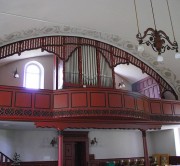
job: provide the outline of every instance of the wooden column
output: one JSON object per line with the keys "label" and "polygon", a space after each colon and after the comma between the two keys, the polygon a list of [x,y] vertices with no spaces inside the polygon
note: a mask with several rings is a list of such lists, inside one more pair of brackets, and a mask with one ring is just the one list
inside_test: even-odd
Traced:
{"label": "wooden column", "polygon": [[144,156],[145,166],[150,166],[148,152],[147,144],[146,137],[146,130],[141,130],[142,134],[143,144],[144,152]]}
{"label": "wooden column", "polygon": [[58,148],[58,166],[63,166],[63,132],[64,131],[60,130],[58,132],[58,143],[59,141]]}
{"label": "wooden column", "polygon": [[59,81],[58,77],[59,73],[58,74],[59,70],[59,67],[58,69],[59,65],[59,60],[57,56],[55,54],[55,69],[56,73],[55,80],[56,81],[55,86],[56,86],[55,89],[58,90]]}

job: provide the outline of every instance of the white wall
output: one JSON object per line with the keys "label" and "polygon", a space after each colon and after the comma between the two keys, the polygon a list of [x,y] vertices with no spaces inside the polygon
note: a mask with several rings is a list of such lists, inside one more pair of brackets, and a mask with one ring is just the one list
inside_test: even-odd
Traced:
{"label": "white wall", "polygon": [[[53,57],[55,56],[45,56],[43,57],[38,57],[30,58],[22,60],[19,60],[5,65],[0,67],[0,74],[1,78],[0,81],[0,85],[16,86],[23,87],[24,71],[24,67],[27,62],[32,61],[36,61],[42,64],[44,68],[45,79],[44,82],[44,89],[53,89],[53,84],[54,66],[54,62]],[[20,76],[19,78],[15,78],[14,79],[13,74],[16,69],[16,67]]]}
{"label": "white wall", "polygon": [[22,130],[0,130],[0,151],[2,152],[12,159],[15,152],[16,152],[21,155],[20,156],[20,160],[23,161],[57,161],[58,157],[58,149],[56,145],[56,147],[52,147],[50,143],[53,138],[58,136],[56,131],[45,131],[47,130],[39,131],[32,131],[26,130],[28,131]]}
{"label": "white wall", "polygon": [[52,138],[57,137],[57,132],[55,131],[21,131],[19,130],[14,132],[15,136],[14,142],[15,150],[17,153],[21,155],[21,160],[26,161],[57,161],[58,157],[58,148],[56,147],[52,147],[50,143],[52,139]]}
{"label": "white wall", "polygon": [[8,130],[4,130],[0,129],[0,152],[2,152],[9,157],[12,158],[13,154],[14,154],[14,150],[13,141],[14,137],[13,132],[12,132]]}
{"label": "white wall", "polygon": [[[90,154],[95,154],[95,158],[99,159],[112,158],[119,158],[136,157],[140,157],[144,156],[143,144],[142,139],[142,134],[140,131],[136,130],[95,130],[89,132],[89,139],[92,140],[95,136],[99,144],[95,145],[90,145]],[[174,156],[176,155],[175,143],[174,138],[174,133],[173,129],[169,129],[167,130],[163,130],[153,131],[147,132],[147,137],[146,135],[148,150],[148,155],[151,156],[156,153],[167,154]]]}
{"label": "white wall", "polygon": [[152,144],[151,145],[153,146],[152,150],[153,148],[152,154],[158,153],[163,154],[168,154],[172,156],[176,156],[175,143],[174,137],[174,133],[173,129],[167,129],[169,130],[153,131],[151,132],[150,135]]}
{"label": "white wall", "polygon": [[92,140],[95,136],[99,144],[95,145],[90,145],[90,154],[95,154],[95,158],[97,159],[116,158],[138,157],[140,157],[144,156],[143,150],[142,135],[140,131],[136,130],[96,130],[89,132],[89,139]]}
{"label": "white wall", "polygon": [[180,129],[178,128],[174,128],[174,133],[175,143],[175,147],[176,149],[175,148],[176,152],[176,156],[180,156]]}

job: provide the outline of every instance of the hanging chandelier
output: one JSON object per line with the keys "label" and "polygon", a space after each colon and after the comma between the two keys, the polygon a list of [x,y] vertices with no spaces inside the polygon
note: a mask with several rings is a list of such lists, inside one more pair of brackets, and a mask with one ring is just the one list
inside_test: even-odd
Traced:
{"label": "hanging chandelier", "polygon": [[163,61],[163,58],[161,54],[165,52],[167,50],[174,50],[176,51],[175,58],[180,58],[180,53],[178,53],[178,43],[176,42],[173,25],[172,22],[168,0],[166,0],[169,14],[174,40],[175,41],[171,42],[169,37],[167,36],[165,32],[161,30],[157,30],[156,25],[154,13],[152,2],[152,0],[150,0],[151,4],[152,14],[153,15],[154,29],[152,28],[147,28],[147,30],[145,30],[144,35],[141,34],[139,29],[139,23],[137,15],[137,11],[136,4],[135,0],[134,1],[135,10],[136,14],[136,17],[138,32],[136,36],[137,39],[139,43],[138,50],[139,52],[143,52],[144,50],[143,44],[146,44],[147,46],[151,46],[154,51],[158,53],[157,61]]}

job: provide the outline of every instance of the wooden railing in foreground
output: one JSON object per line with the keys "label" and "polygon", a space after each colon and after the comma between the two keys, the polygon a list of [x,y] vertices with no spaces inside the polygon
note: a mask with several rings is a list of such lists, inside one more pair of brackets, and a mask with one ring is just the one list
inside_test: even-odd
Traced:
{"label": "wooden railing in foreground", "polygon": [[[140,164],[141,166],[145,164],[143,164],[144,157],[139,157],[123,158],[117,158],[101,159],[97,159],[91,158],[92,155],[90,155],[90,158],[89,165],[87,166],[107,166],[105,165],[109,162],[114,162],[115,164],[115,166],[123,166],[121,165],[126,166],[126,165],[130,166],[134,166],[133,162],[131,162],[128,164],[129,161],[137,160],[141,160],[143,162]],[[180,163],[180,156],[169,156],[169,164],[172,165],[179,165]],[[150,162],[150,164],[151,166],[155,166],[157,165],[153,163],[152,157],[149,158]],[[122,159],[124,162],[124,164],[121,163]],[[130,164],[131,163],[133,164]]]}
{"label": "wooden railing in foreground", "polygon": [[[58,164],[58,162],[56,161],[31,161],[29,162],[21,162],[21,166],[57,166]],[[123,159],[122,158],[108,159],[93,159],[95,158],[91,159],[90,157],[90,160],[88,164],[88,166],[103,166],[107,163],[105,162],[112,161],[118,161],[122,160]],[[180,157],[178,156],[169,156],[169,163],[173,165],[176,165],[180,163]],[[143,159],[143,157],[137,157],[135,158],[123,158],[125,160],[129,160],[130,159],[130,160],[137,159]]]}
{"label": "wooden railing in foreground", "polygon": [[11,166],[12,162],[13,162],[12,159],[11,159],[7,156],[1,152],[0,153],[0,166]]}

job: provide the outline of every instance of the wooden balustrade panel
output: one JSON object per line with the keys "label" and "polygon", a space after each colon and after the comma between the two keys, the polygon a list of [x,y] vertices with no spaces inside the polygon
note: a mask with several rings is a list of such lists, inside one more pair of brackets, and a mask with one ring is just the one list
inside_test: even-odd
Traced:
{"label": "wooden balustrade panel", "polygon": [[136,101],[137,110],[141,111],[145,111],[143,100],[142,98],[137,98]]}
{"label": "wooden balustrade panel", "polygon": [[52,104],[51,99],[51,94],[45,94],[37,93],[35,94],[34,103],[35,103],[34,108],[37,109],[51,109],[51,102]]}
{"label": "wooden balustrade panel", "polygon": [[12,91],[2,90],[0,90],[0,107],[5,107],[3,106],[7,107],[11,107],[12,105],[12,98],[13,100],[12,93],[13,95]]}
{"label": "wooden balustrade panel", "polygon": [[162,103],[162,106],[163,114],[168,115],[173,115],[173,111],[172,104],[170,102],[164,103],[166,102]]}
{"label": "wooden balustrade panel", "polygon": [[124,106],[126,109],[130,109],[135,110],[136,109],[135,102],[135,97],[132,95],[128,94],[124,94]]}
{"label": "wooden balustrade panel", "polygon": [[145,112],[150,113],[149,100],[147,99],[143,99],[144,104]]}
{"label": "wooden balustrade panel", "polygon": [[174,114],[176,115],[180,115],[180,103],[176,103],[172,105],[174,106]]}
{"label": "wooden balustrade panel", "polygon": [[162,114],[161,109],[161,103],[158,101],[151,101],[150,103],[151,113],[154,114]]}
{"label": "wooden balustrade panel", "polygon": [[32,99],[33,101],[32,97],[32,93],[26,92],[15,92],[15,97],[14,106],[20,108],[33,108],[32,103]]}
{"label": "wooden balustrade panel", "polygon": [[53,107],[54,109],[58,109],[69,108],[69,94],[67,93],[60,93],[58,94],[54,94],[53,97]]}
{"label": "wooden balustrade panel", "polygon": [[74,108],[87,108],[88,106],[88,96],[87,92],[78,92],[80,93],[75,92],[73,93],[71,93],[71,107]]}
{"label": "wooden balustrade panel", "polygon": [[90,92],[90,107],[97,107],[106,108],[106,93],[104,92],[100,92],[96,91],[98,92]]}
{"label": "wooden balustrade panel", "polygon": [[122,108],[123,107],[122,94],[118,93],[108,93],[108,104],[109,108]]}

